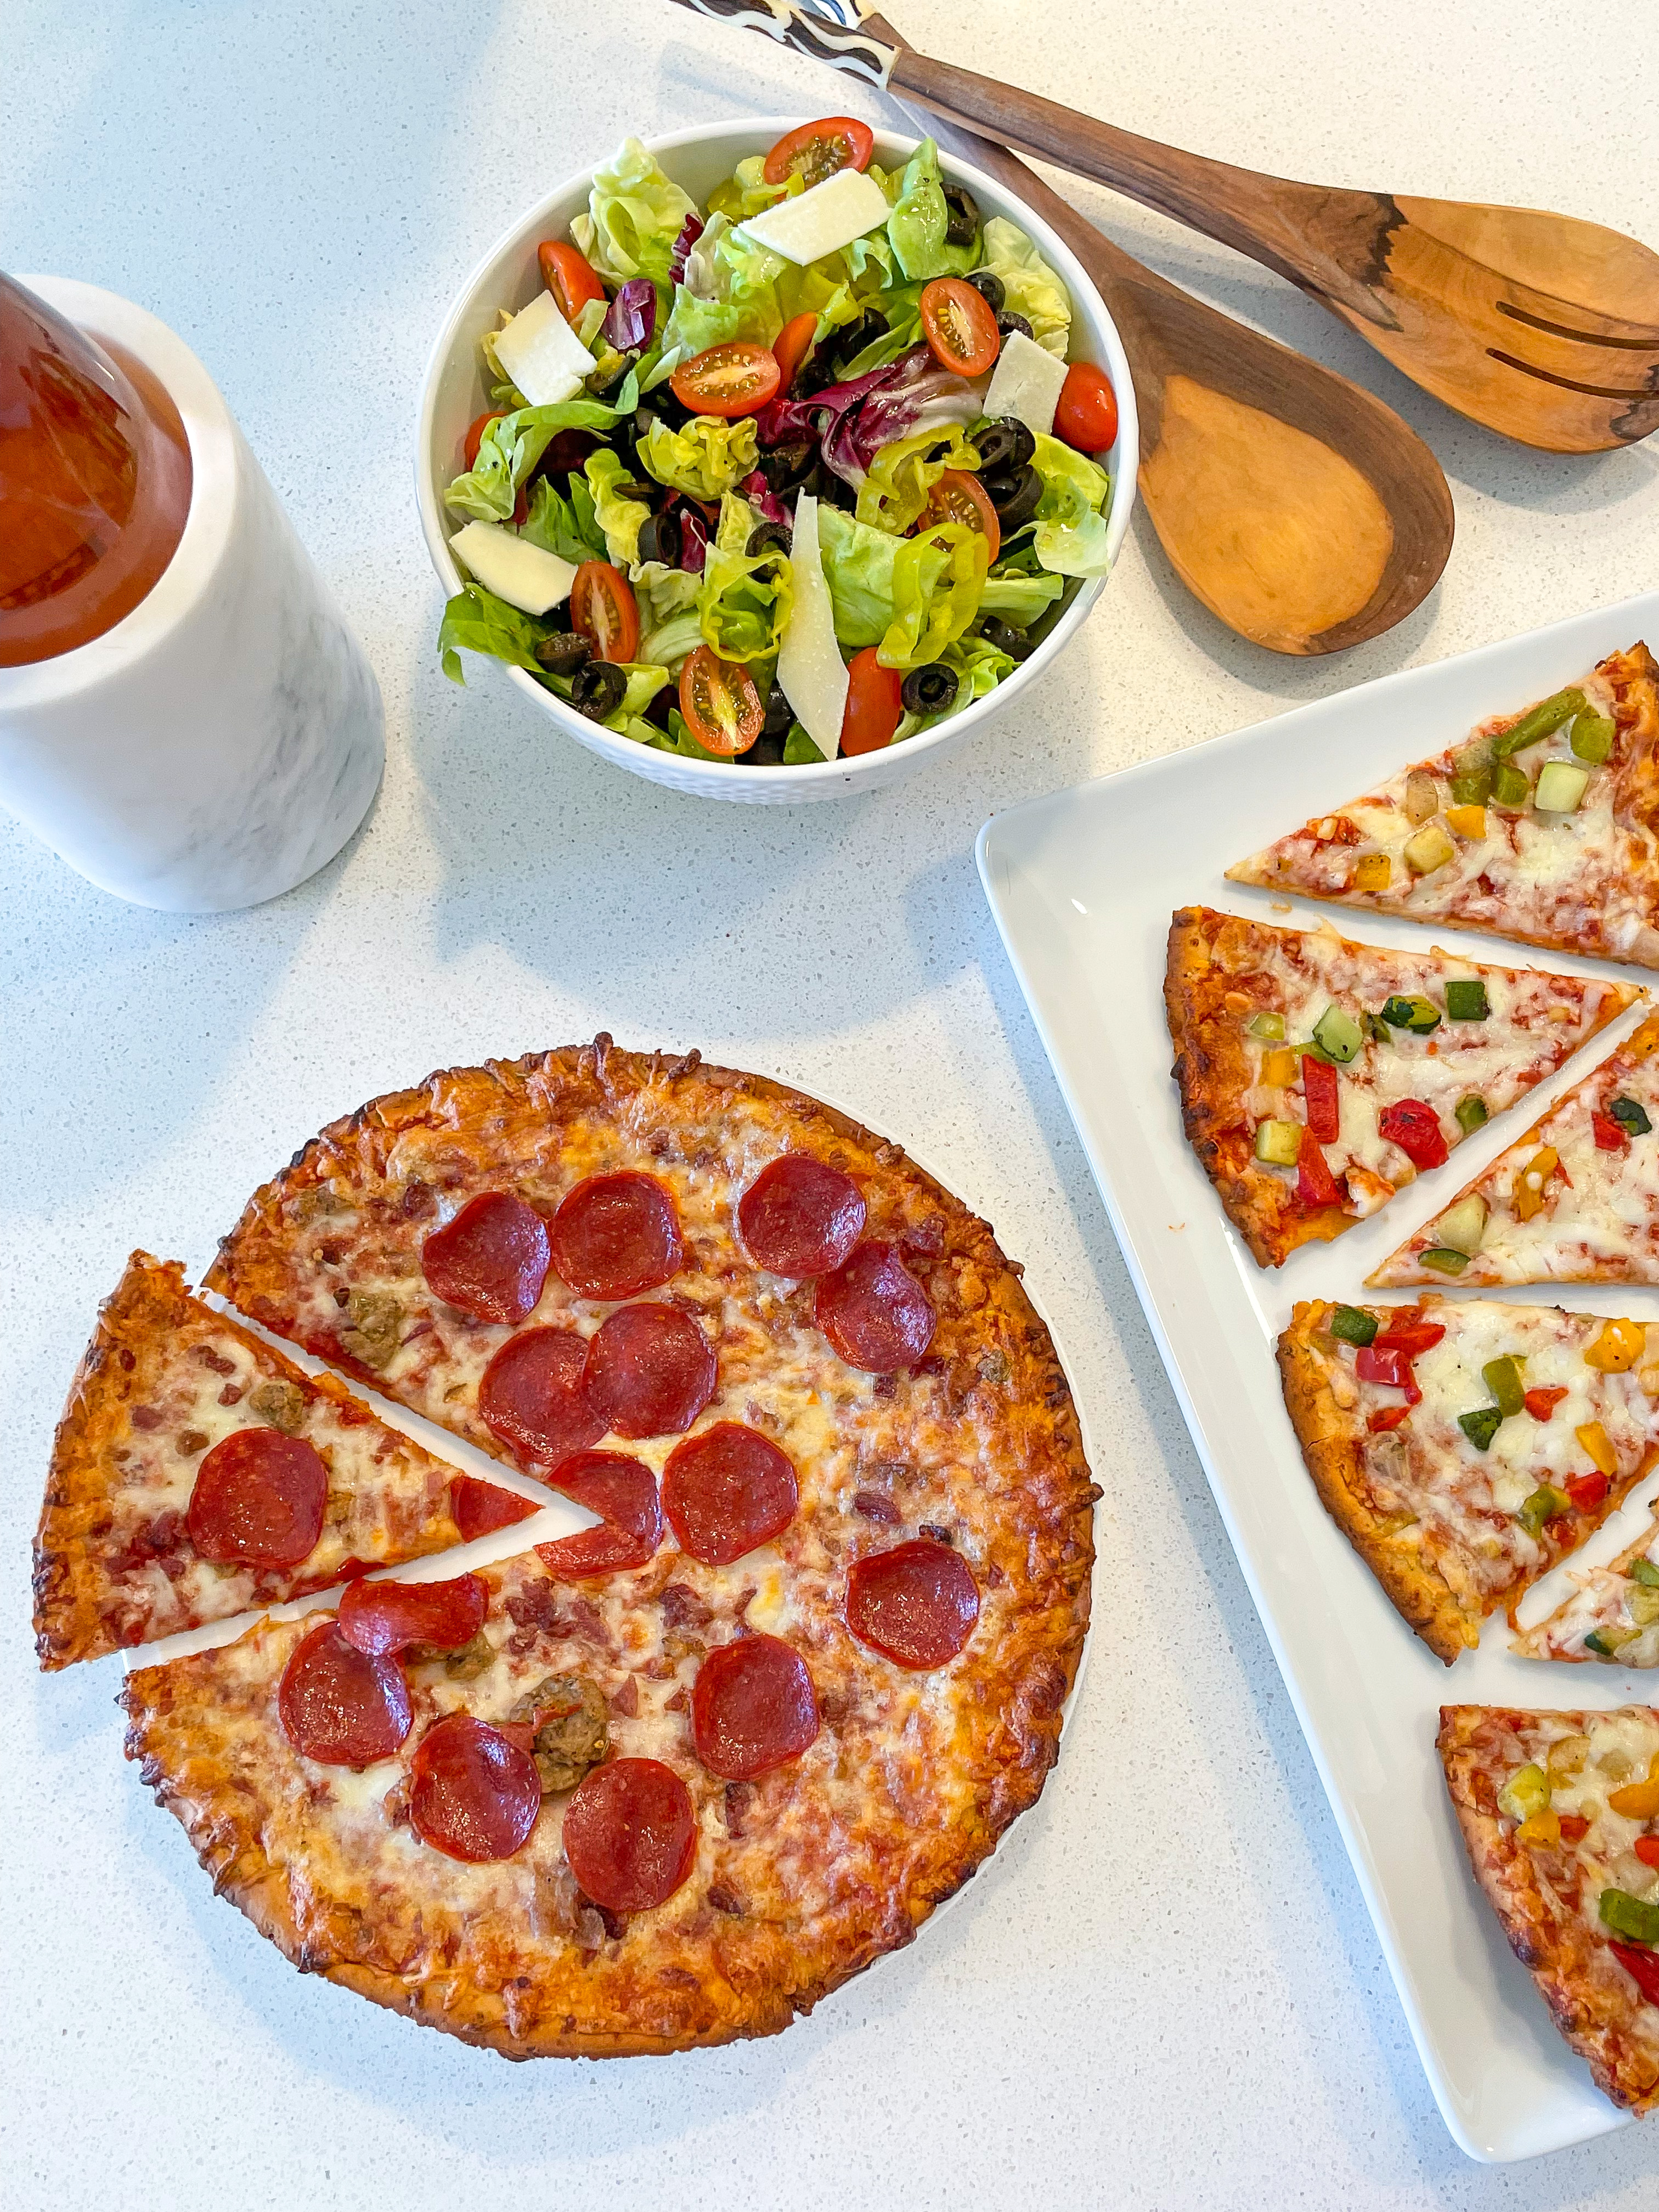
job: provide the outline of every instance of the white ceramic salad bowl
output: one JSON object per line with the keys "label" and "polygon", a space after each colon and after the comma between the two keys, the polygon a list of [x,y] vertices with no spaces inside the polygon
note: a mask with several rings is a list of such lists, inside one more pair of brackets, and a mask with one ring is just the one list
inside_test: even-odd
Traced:
{"label": "white ceramic salad bowl", "polygon": [[[693,795],[763,804],[801,803],[893,784],[981,730],[1036,680],[1077,632],[1108,580],[1104,575],[1085,579],[1030,657],[987,695],[934,726],[877,751],[816,764],[754,766],[701,761],[645,745],[586,718],[521,669],[507,668],[507,676],[564,734],[630,773]],[[542,288],[536,249],[541,240],[568,237],[572,219],[586,208],[593,173],[590,169],[571,178],[526,214],[480,261],[450,309],[430,356],[421,398],[416,465],[419,512],[428,549],[447,596],[460,590],[464,580],[447,544],[461,520],[444,507],[443,489],[462,469],[465,431],[489,403],[481,372],[480,340],[496,327],[500,309],[517,310]],[[1001,216],[1024,229],[1069,289],[1073,309],[1072,359],[1093,362],[1108,372],[1120,409],[1117,441],[1101,459],[1113,478],[1107,541],[1115,560],[1127,531],[1135,493],[1138,433],[1133,382],[1120,335],[1099,295],[1066,244],[1040,216],[982,171],[940,152],[941,170],[969,189],[986,217]],[[802,118],[733,121],[686,130],[645,142],[671,177],[701,204],[743,158],[764,153]],[[874,158],[885,167],[902,165],[918,141],[877,131]],[[469,660],[469,681],[480,680],[479,663]]]}

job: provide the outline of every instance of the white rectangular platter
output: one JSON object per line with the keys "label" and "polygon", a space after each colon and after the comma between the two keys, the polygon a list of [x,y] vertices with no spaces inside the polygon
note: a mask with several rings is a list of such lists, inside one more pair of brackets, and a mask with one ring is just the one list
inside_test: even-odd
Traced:
{"label": "white rectangular platter", "polygon": [[[1231,1226],[1182,1134],[1160,996],[1171,912],[1196,902],[1297,927],[1328,919],[1362,940],[1585,973],[1631,972],[1349,909],[1286,902],[1223,880],[1227,866],[1409,761],[1431,755],[1492,714],[1521,708],[1643,636],[1659,650],[1659,592],[1435,665],[1397,674],[1184,751],[1012,810],[985,824],[977,848],[981,879],[1007,951],[1056,1074],[1329,1797],[1438,2104],[1458,2144],[1481,2160],[1522,2159],[1593,2136],[1625,2123],[1565,2046],[1472,1880],[1433,1748],[1442,1701],[1564,1706],[1659,1702],[1659,1681],[1612,1667],[1551,1668],[1510,1656],[1502,1617],[1489,1621],[1481,1647],[1448,1670],[1412,1635],[1318,1504],[1280,1399],[1273,1346],[1298,1297],[1358,1296],[1366,1273],[1637,1024],[1642,1004],[1540,1089],[1335,1245],[1304,1248],[1278,1272],[1259,1270]],[[1659,1289],[1523,1288],[1511,1297],[1659,1320]],[[1646,1517],[1651,1479],[1581,1556],[1608,1557]],[[1566,1592],[1560,1568],[1522,1609],[1530,1622]]]}

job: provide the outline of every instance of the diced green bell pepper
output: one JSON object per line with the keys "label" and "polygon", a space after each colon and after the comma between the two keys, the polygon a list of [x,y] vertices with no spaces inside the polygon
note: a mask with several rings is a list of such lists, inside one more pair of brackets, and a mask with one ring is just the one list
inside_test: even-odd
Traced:
{"label": "diced green bell pepper", "polygon": [[1659,1566],[1646,1558],[1638,1557],[1632,1563],[1628,1571],[1630,1578],[1649,1588],[1659,1588]]}
{"label": "diced green bell pepper", "polygon": [[1575,718],[1570,735],[1571,750],[1577,758],[1593,764],[1603,763],[1610,755],[1615,734],[1615,726],[1611,719],[1600,715],[1588,707]]}
{"label": "diced green bell pepper", "polygon": [[1485,1364],[1481,1369],[1482,1378],[1493,1397],[1502,1415],[1510,1418],[1519,1415],[1524,1408],[1524,1388],[1518,1360],[1511,1356],[1502,1356]]}
{"label": "diced green bell pepper", "polygon": [[1621,1097],[1612,1101],[1607,1109],[1610,1117],[1620,1123],[1632,1136],[1648,1133],[1651,1131],[1652,1124],[1649,1115],[1638,1102],[1628,1097]]}
{"label": "diced green bell pepper", "polygon": [[1458,1416],[1459,1425],[1475,1449],[1483,1452],[1488,1449],[1504,1418],[1501,1409],[1494,1404]]}
{"label": "diced green bell pepper", "polygon": [[1500,761],[1494,772],[1492,796],[1494,805],[1513,811],[1525,807],[1531,799],[1532,787],[1525,773],[1511,761]]}
{"label": "diced green bell pepper", "polygon": [[1451,803],[1459,805],[1483,805],[1492,796],[1493,770],[1489,764],[1470,773],[1453,775],[1449,783]]}
{"label": "diced green bell pepper", "polygon": [[1329,1326],[1331,1334],[1339,1339],[1361,1347],[1368,1346],[1377,1334],[1380,1324],[1376,1317],[1363,1310],[1340,1304],[1334,1310]]}
{"label": "diced green bell pepper", "polygon": [[[1538,1535],[1548,1522],[1571,1510],[1571,1501],[1551,1484],[1540,1485],[1523,1502],[1516,1517],[1530,1534]],[[1497,1408],[1492,1408],[1494,1433],[1499,1415]]]}
{"label": "diced green bell pepper", "polygon": [[1455,1109],[1455,1115],[1460,1127],[1467,1136],[1485,1125],[1490,1118],[1489,1110],[1484,1099],[1478,1094],[1468,1094],[1458,1101]]}
{"label": "diced green bell pepper", "polygon": [[1534,706],[1507,731],[1498,734],[1491,741],[1493,757],[1502,759],[1550,735],[1587,709],[1588,702],[1583,690],[1574,688],[1562,691]]}
{"label": "diced green bell pepper", "polygon": [[1601,1893],[1598,1910],[1601,1920],[1619,1936],[1643,1943],[1659,1944],[1659,1901],[1641,1900],[1623,1890],[1611,1887]]}
{"label": "diced green bell pepper", "polygon": [[1485,981],[1478,979],[1449,979],[1445,987],[1447,1018],[1457,1021],[1484,1021],[1489,1018],[1490,1009]]}
{"label": "diced green bell pepper", "polygon": [[1426,1248],[1419,1255],[1419,1263],[1425,1267],[1451,1277],[1461,1274],[1469,1263],[1469,1255],[1443,1245]]}
{"label": "diced green bell pepper", "polygon": [[1285,1018],[1282,1012],[1262,1011],[1253,1014],[1245,1025],[1247,1034],[1258,1041],[1270,1042],[1282,1042],[1285,1036]]}

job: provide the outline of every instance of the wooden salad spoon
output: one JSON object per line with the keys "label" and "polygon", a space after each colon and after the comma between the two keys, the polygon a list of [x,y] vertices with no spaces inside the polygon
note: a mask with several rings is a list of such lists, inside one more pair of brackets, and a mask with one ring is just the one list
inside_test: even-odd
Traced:
{"label": "wooden salad spoon", "polygon": [[1306,291],[1414,380],[1457,411],[1507,436],[1550,451],[1589,452],[1629,445],[1659,428],[1659,256],[1632,238],[1596,224],[1544,211],[1318,186],[1268,176],[1149,141],[1024,91],[914,52],[866,15],[862,0],[817,0],[806,17],[781,0],[681,0],[704,13],[744,22],[963,125],[1117,190],[1255,258]]}
{"label": "wooden salad spoon", "polygon": [[[1140,430],[1139,494],[1154,528],[1182,581],[1222,623],[1250,641],[1284,654],[1317,655],[1347,648],[1387,632],[1418,605],[1437,580],[1453,544],[1454,511],[1445,478],[1430,450],[1395,413],[1364,389],[1199,301],[1118,249],[1012,153],[952,124],[940,137],[1043,216],[1072,248],[1105,300],[1131,362]],[[899,49],[903,40],[881,17],[869,19],[875,35]],[[737,20],[757,20],[745,6]]]}

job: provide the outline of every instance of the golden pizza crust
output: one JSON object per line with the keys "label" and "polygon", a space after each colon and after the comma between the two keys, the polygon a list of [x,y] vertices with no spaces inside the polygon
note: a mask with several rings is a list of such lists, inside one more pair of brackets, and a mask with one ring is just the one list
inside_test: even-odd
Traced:
{"label": "golden pizza crust", "polygon": [[[1659,2102],[1659,2069],[1627,2033],[1633,2006],[1623,1978],[1595,1972],[1596,1954],[1606,1948],[1593,1942],[1577,1914],[1554,1911],[1540,1884],[1533,1852],[1504,1832],[1496,1805],[1493,1765],[1500,1735],[1512,1724],[1528,1725],[1534,1716],[1477,1705],[1442,1706],[1437,1747],[1474,1876],[1486,1893],[1518,1960],[1529,1970],[1566,2042],[1588,2062],[1597,2086],[1615,2103],[1644,2116]],[[1583,1729],[1591,1717],[1586,1714],[1553,1714],[1548,1717]]]}
{"label": "golden pizza crust", "polygon": [[[722,1132],[763,1126],[774,1149],[813,1149],[859,1176],[870,1207],[869,1235],[915,1239],[905,1248],[939,1314],[925,1372],[896,1389],[939,1409],[915,1433],[943,1438],[964,1420],[981,1443],[978,1481],[996,1590],[967,1650],[953,1664],[949,1754],[938,1768],[908,1758],[896,1694],[890,1744],[861,1766],[902,1810],[886,1868],[842,1874],[850,1850],[826,1828],[818,1848],[838,1900],[819,1920],[750,1925],[705,1905],[668,1942],[659,1912],[644,1916],[585,1964],[550,1959],[519,1927],[478,1913],[411,1915],[392,1885],[366,1888],[335,1849],[326,1823],[290,1817],[275,1801],[270,1707],[235,1725],[225,1649],[129,1678],[130,1753],[186,1830],[217,1886],[297,1962],[424,2022],[515,2057],[665,2051],[775,2032],[877,1958],[907,1942],[935,1905],[961,1886],[1039,1794],[1057,1753],[1061,1706],[1075,1677],[1089,1617],[1094,1498],[1070,1393],[1048,1334],[988,1228],[892,1145],[786,1085],[684,1058],[621,1053],[603,1036],[593,1045],[437,1074],[331,1126],[252,1201],[208,1279],[258,1320],[304,1338],[298,1317],[314,1245],[314,1194],[349,1190],[356,1218],[394,1219],[413,1176],[495,1176],[538,1189],[567,1148],[580,1163],[605,1130],[646,1148],[673,1139],[704,1176],[720,1175]],[[893,1387],[867,1376],[872,1435]],[[319,1347],[352,1364],[331,1336]]]}
{"label": "golden pizza crust", "polygon": [[1372,1572],[1401,1617],[1445,1664],[1451,1665],[1464,1650],[1478,1647],[1481,1615],[1467,1608],[1415,1543],[1404,1540],[1397,1516],[1382,1511],[1372,1503],[1366,1470],[1366,1438],[1355,1414],[1340,1409],[1330,1390],[1328,1365],[1316,1342],[1332,1308],[1328,1301],[1298,1302],[1289,1326],[1279,1339],[1278,1355],[1285,1401],[1310,1476],[1326,1509]]}
{"label": "golden pizza crust", "polygon": [[[33,1551],[34,1626],[40,1665],[50,1671],[151,1638],[122,1630],[125,1615],[112,1568],[116,1500],[125,1481],[118,1457],[133,1443],[133,1409],[143,1407],[166,1376],[198,1348],[230,1340],[250,1357],[262,1377],[294,1387],[313,1403],[320,1397],[383,1437],[392,1435],[332,1376],[307,1375],[275,1349],[189,1294],[181,1266],[135,1250],[116,1289],[101,1304],[93,1340],[78,1364],[57,1431]],[[392,1565],[459,1543],[461,1534],[449,1510],[447,1486],[453,1471],[398,1434],[396,1461],[387,1477],[391,1542],[378,1547],[373,1565]],[[305,1594],[337,1578],[307,1575],[301,1568],[259,1576],[258,1602],[271,1603]],[[246,1611],[248,1597],[227,1591],[225,1602],[204,1601],[155,1634]]]}

